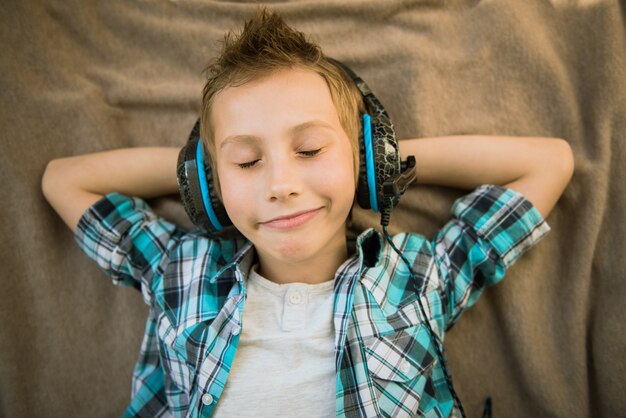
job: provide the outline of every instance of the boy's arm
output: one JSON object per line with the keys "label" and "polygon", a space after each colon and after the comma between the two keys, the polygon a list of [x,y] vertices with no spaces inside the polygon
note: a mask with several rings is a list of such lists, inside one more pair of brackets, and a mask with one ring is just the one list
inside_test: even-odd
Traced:
{"label": "boy's arm", "polygon": [[534,205],[544,218],[549,214],[570,180],[574,169],[574,158],[569,144],[562,139],[538,137],[518,137],[469,135],[403,140],[398,143],[402,156],[414,155],[417,161],[417,178],[420,183],[441,185],[466,189],[472,189],[483,184],[494,184],[510,188],[520,193]]}
{"label": "boy's arm", "polygon": [[82,214],[93,204],[108,193],[115,192],[131,196],[149,198],[176,193],[178,189],[176,175],[176,164],[180,148],[153,147],[121,149],[51,160],[47,166],[42,179],[42,190],[47,200],[70,228],[75,231]]}

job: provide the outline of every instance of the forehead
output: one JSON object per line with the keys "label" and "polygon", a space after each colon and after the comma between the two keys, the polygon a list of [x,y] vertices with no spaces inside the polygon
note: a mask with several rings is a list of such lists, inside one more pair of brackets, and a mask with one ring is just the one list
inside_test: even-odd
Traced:
{"label": "forehead", "polygon": [[292,68],[273,72],[264,77],[239,86],[228,87],[216,95],[213,104],[211,116],[215,145],[219,148],[220,142],[231,136],[270,136],[282,135],[294,127],[314,120],[324,122],[333,127],[341,129],[339,118],[326,81],[314,71],[300,68]]}

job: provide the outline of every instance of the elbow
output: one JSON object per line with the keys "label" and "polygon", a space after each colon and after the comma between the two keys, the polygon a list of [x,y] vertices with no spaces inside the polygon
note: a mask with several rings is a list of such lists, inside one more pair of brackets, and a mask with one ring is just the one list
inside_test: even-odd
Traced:
{"label": "elbow", "polygon": [[54,159],[48,162],[43,173],[41,183],[41,190],[45,198],[50,202],[54,199],[59,190],[67,186],[69,182],[68,175],[70,171],[65,163],[65,159],[62,158],[58,159]]}
{"label": "elbow", "polygon": [[55,184],[58,183],[58,174],[59,170],[58,165],[59,165],[58,160],[51,160],[46,166],[43,173],[41,181],[41,189],[42,193],[47,200],[50,201],[53,189]]}
{"label": "elbow", "polygon": [[553,204],[561,197],[571,180],[573,176],[575,168],[575,160],[573,152],[569,144],[565,139],[551,139],[551,145],[545,149],[544,157],[542,160],[542,167],[537,170],[538,178],[542,187],[547,191]]}
{"label": "elbow", "polygon": [[556,139],[555,144],[554,159],[552,169],[562,182],[563,184],[563,189],[567,186],[573,176],[575,168],[575,160],[573,152],[569,143],[563,139]]}
{"label": "elbow", "polygon": [[516,181],[513,188],[523,194],[537,208],[544,218],[549,215],[570,182],[575,168],[573,152],[568,142],[562,139],[552,138],[540,138],[541,146],[537,148],[534,158],[536,163],[529,173],[521,179]]}

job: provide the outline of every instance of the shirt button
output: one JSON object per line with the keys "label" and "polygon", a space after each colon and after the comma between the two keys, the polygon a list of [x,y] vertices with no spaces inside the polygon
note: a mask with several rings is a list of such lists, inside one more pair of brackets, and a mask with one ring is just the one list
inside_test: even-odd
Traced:
{"label": "shirt button", "polygon": [[400,369],[402,373],[408,373],[410,370],[410,366],[409,362],[405,360],[405,361],[402,362],[400,366]]}
{"label": "shirt button", "polygon": [[241,328],[239,327],[235,327],[231,330],[231,334],[234,336],[236,336],[240,334],[241,330]]}
{"label": "shirt button", "polygon": [[294,292],[289,295],[289,301],[294,305],[298,305],[302,302],[303,298],[301,293],[297,291]]}
{"label": "shirt button", "polygon": [[202,403],[206,405],[209,405],[213,403],[213,396],[209,394],[204,394],[202,397]]}

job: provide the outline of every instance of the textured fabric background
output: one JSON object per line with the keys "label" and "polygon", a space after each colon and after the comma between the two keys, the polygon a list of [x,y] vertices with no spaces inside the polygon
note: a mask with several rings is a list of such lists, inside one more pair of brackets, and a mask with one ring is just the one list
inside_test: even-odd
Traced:
{"label": "textured fabric background", "polygon": [[[305,0],[269,3],[292,24],[319,42],[327,54],[343,60],[368,82],[394,119],[400,138],[470,133],[556,136],[568,139],[577,157],[574,179],[548,220],[554,232],[511,269],[505,282],[491,289],[447,336],[447,347],[456,387],[470,416],[479,416],[485,396],[493,396],[495,413],[501,417],[550,417],[625,416],[626,292],[626,175],[624,171],[626,99],[626,40],[624,3],[617,0],[488,1],[468,0],[357,0],[345,1]],[[129,399],[131,373],[138,350],[147,312],[138,291],[115,288],[77,248],[71,234],[40,194],[40,176],[51,158],[128,146],[183,145],[198,113],[204,64],[220,49],[216,41],[254,12],[256,3],[216,1],[7,1],[0,5],[1,222],[0,365],[0,417],[118,417]],[[462,191],[419,186],[411,189],[392,219],[394,232],[401,228],[430,234],[447,220],[450,204]],[[185,215],[175,196],[153,202],[162,215],[186,224]],[[357,227],[376,224],[376,217],[360,212],[354,216]]]}

